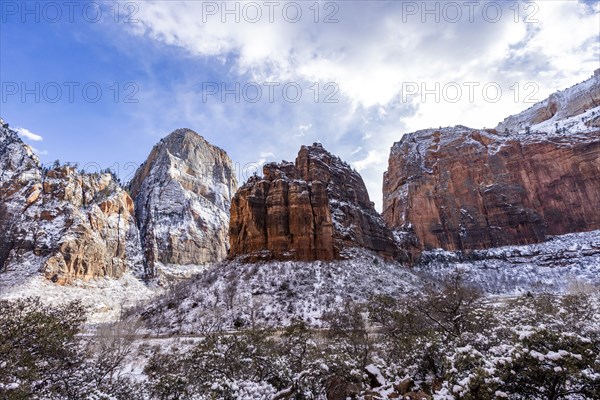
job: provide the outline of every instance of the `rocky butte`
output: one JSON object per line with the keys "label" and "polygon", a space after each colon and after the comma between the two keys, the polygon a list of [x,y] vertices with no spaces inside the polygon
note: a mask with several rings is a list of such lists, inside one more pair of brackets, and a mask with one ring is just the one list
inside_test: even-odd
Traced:
{"label": "rocky butte", "polygon": [[346,250],[357,247],[374,251],[389,258],[397,253],[391,232],[385,226],[369,197],[362,178],[350,166],[328,152],[318,143],[311,146],[302,146],[294,163],[288,162],[266,164],[263,169],[263,177],[251,177],[237,192],[232,201],[229,230],[230,238],[230,255],[248,261],[275,259],[284,259],[310,261],[315,260],[332,260],[344,258]]}
{"label": "rocky butte", "polygon": [[189,129],[180,129],[173,132],[155,145],[145,162],[139,167],[130,183],[130,191],[135,203],[135,214],[144,254],[144,266],[146,277],[156,276],[158,264],[195,265],[216,262],[226,258],[228,250],[228,240],[229,210],[232,196],[237,187],[232,161],[224,150],[210,144],[201,136]]}
{"label": "rocky butte", "polygon": [[508,118],[495,129],[481,130],[459,126],[452,128],[422,130],[406,135],[392,147],[387,171],[384,175],[383,194],[383,219],[404,240],[403,247],[411,249],[414,257],[424,250],[436,248],[465,251],[514,244],[528,244],[545,240],[545,236],[600,229],[600,78],[600,69],[590,79],[553,95],[520,114]]}
{"label": "rocky butte", "polygon": [[42,168],[38,159],[32,151],[2,120],[0,126],[0,273],[26,267],[43,273],[48,279],[61,284],[68,283],[75,279],[85,279],[104,277],[118,277],[141,262],[141,254],[133,212],[133,201],[114,179],[111,174],[89,174],[81,173],[71,166],[60,166],[50,169]]}

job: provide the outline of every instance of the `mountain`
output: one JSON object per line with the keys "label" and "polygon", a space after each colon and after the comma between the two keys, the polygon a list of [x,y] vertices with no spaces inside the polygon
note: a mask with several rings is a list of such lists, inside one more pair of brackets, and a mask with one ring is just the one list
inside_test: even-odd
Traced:
{"label": "mountain", "polygon": [[199,135],[188,129],[180,129],[173,132],[155,145],[147,159],[136,172],[129,186],[131,194],[135,202],[135,215],[140,234],[144,257],[144,270],[147,277],[157,276],[158,267],[162,265],[195,265],[211,263],[225,259],[228,249],[228,235],[229,211],[232,196],[237,187],[233,164],[225,151],[212,145]]}
{"label": "mountain", "polygon": [[133,201],[109,173],[99,174],[87,174],[78,172],[74,166],[56,166],[50,169],[42,168],[37,158],[29,147],[2,121],[0,132],[0,251],[1,272],[38,271],[54,282],[65,284],[77,279],[87,280],[100,277],[119,278],[127,269],[134,269],[141,259],[138,235],[133,213]]}
{"label": "mountain", "polygon": [[230,227],[231,256],[251,261],[270,259],[311,261],[316,259],[325,261],[343,258],[346,250],[356,247],[367,249],[388,257],[395,256],[396,247],[392,236],[370,200],[362,178],[343,161],[329,153],[318,143],[311,146],[302,146],[294,163],[287,162],[266,164],[263,170],[263,177],[253,176],[238,191],[232,200]]}
{"label": "mountain", "polygon": [[[44,302],[57,304],[70,300],[81,300],[88,309],[90,320],[96,322],[116,319],[122,309],[162,293],[162,287],[143,281],[164,282],[163,278],[187,276],[189,271],[183,264],[204,264],[224,259],[228,245],[227,235],[230,199],[237,186],[231,161],[224,151],[212,146],[190,130],[178,130],[160,141],[154,148],[131,182],[131,191],[137,200],[137,204],[111,173],[86,173],[71,165],[58,165],[44,169],[34,153],[4,121],[0,121],[0,298],[41,296]],[[157,270],[168,263],[178,264],[167,270]]]}
{"label": "mountain", "polygon": [[130,185],[131,197],[111,173],[83,173],[72,165],[57,165],[52,168],[43,168],[33,152],[3,120],[0,135],[0,252],[1,272],[41,273],[49,280],[62,284],[102,277],[119,278],[128,270],[140,277],[151,278],[157,276],[156,264],[196,265],[216,262],[226,257],[228,246],[227,232],[231,197],[237,186],[231,161],[224,151],[213,146],[194,132],[184,129],[175,131],[159,142],[136,173]]}
{"label": "mountain", "polygon": [[[188,286],[184,282],[164,297],[177,296],[182,303],[175,308],[192,323],[214,305],[216,314],[226,310],[228,324],[234,324],[240,314],[247,323],[255,318],[269,324],[311,317],[315,323],[330,306],[350,300],[362,302],[381,293],[395,295],[406,290],[418,290],[425,283],[464,269],[470,282],[493,294],[513,294],[535,289],[539,280],[556,292],[567,291],[572,279],[596,284],[599,259],[600,205],[600,130],[598,126],[600,106],[595,106],[599,72],[593,78],[560,93],[501,123],[497,129],[482,130],[463,127],[423,130],[406,135],[392,147],[384,184],[383,217],[376,212],[360,174],[320,145],[302,146],[295,161],[265,164],[262,176],[253,176],[237,190],[233,164],[227,154],[189,129],[178,129],[156,144],[125,190],[111,173],[85,173],[72,164],[43,169],[34,153],[3,120],[0,125],[0,298],[43,294],[44,301],[55,302],[81,298],[99,319],[114,318],[122,307],[162,294],[164,278],[190,276],[189,272],[203,270]],[[153,320],[172,308],[169,302],[156,307]],[[400,260],[413,263],[411,272],[401,268]],[[545,120],[540,116],[545,109],[555,110]],[[177,292],[191,287],[198,295]],[[193,304],[203,305],[188,315]]]}
{"label": "mountain", "polygon": [[39,190],[33,188],[35,182],[41,182],[41,171],[38,159],[30,147],[25,145],[20,139],[15,131],[9,129],[8,124],[0,119],[0,262],[3,270],[8,257],[15,246],[15,238],[21,212],[27,207],[28,203],[33,202],[39,194]]}
{"label": "mountain", "polygon": [[600,192],[598,184],[600,173],[600,131],[598,124],[600,113],[600,71],[591,78],[564,91],[556,93],[522,113],[508,118],[498,125],[498,129],[482,130],[458,126],[451,128],[422,130],[406,135],[392,147],[387,170],[384,175],[384,193],[383,218],[416,257],[423,250],[439,248],[452,251],[459,251],[542,242],[547,236],[600,229]]}
{"label": "mountain", "polygon": [[546,99],[534,105],[528,109],[518,114],[510,116],[496,126],[496,130],[500,132],[517,132],[525,130],[546,132],[564,128],[573,132],[600,127],[600,113],[594,111],[600,104],[600,68],[595,71],[594,75],[585,81],[575,85],[562,91],[555,92]]}

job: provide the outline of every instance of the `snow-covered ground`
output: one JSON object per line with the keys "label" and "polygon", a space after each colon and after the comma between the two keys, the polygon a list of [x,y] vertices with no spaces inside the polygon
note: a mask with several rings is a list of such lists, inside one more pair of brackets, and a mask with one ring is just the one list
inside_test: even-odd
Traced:
{"label": "snow-covered ground", "polygon": [[147,326],[163,327],[168,332],[194,333],[212,329],[231,329],[256,323],[269,326],[285,326],[294,320],[302,320],[313,326],[320,327],[320,318],[324,312],[337,308],[348,300],[363,302],[378,294],[400,294],[417,291],[421,284],[420,279],[400,264],[386,261],[366,251],[357,251],[352,259],[327,262],[301,262],[287,261],[244,264],[233,261],[218,264],[192,279],[175,286],[160,299],[152,301],[142,313],[147,320]]}
{"label": "snow-covered ground", "polygon": [[[600,118],[600,106],[598,106],[578,115],[563,119],[557,119],[556,116],[533,126],[529,129],[532,133],[537,132],[554,132],[554,135],[560,135],[570,137],[579,133],[585,133],[599,130]],[[520,131],[521,134],[526,133],[525,131]]]}
{"label": "snow-covered ground", "polygon": [[163,289],[157,288],[150,288],[130,272],[125,273],[120,279],[103,278],[87,281],[77,280],[71,285],[58,285],[48,280],[33,267],[25,265],[17,270],[6,271],[0,274],[0,299],[11,299],[27,297],[39,297],[48,304],[61,304],[76,300],[80,300],[89,310],[89,323],[96,323],[112,321],[119,319],[122,308],[131,306],[152,297]]}
{"label": "snow-covered ground", "polygon": [[138,307],[149,320],[147,325],[157,324],[157,329],[166,332],[196,332],[208,329],[234,328],[255,322],[272,326],[284,326],[294,319],[300,319],[319,327],[321,315],[348,300],[363,302],[378,294],[398,294],[418,291],[423,284],[430,281],[439,281],[459,270],[464,272],[467,280],[483,289],[489,295],[512,296],[529,292],[543,292],[564,293],[587,286],[600,286],[600,230],[553,237],[544,243],[522,246],[509,246],[472,252],[468,255],[438,250],[424,253],[422,263],[410,269],[398,263],[387,261],[366,251],[354,251],[347,260],[328,262],[268,262],[249,264],[230,261],[210,266],[177,269],[178,274],[169,274],[170,266],[160,266],[172,287],[144,283],[131,273],[127,273],[120,279],[97,279],[86,282],[76,281],[72,286],[61,286],[48,281],[30,266],[23,265],[20,269],[0,273],[0,298],[13,298],[39,295],[43,300],[53,304],[79,299],[90,309],[90,322],[95,323],[118,319],[122,308]]}
{"label": "snow-covered ground", "polygon": [[42,258],[32,255],[21,264],[10,265],[8,269],[0,273],[0,299],[10,299],[26,297],[39,297],[49,304],[60,304],[79,299],[89,309],[89,322],[93,324],[114,321],[120,318],[122,309],[132,307],[142,302],[148,301],[164,292],[168,287],[183,280],[190,279],[208,269],[211,265],[168,265],[157,263],[157,278],[147,283],[142,280],[139,273],[141,266],[125,273],[120,279],[104,278],[91,279],[86,281],[78,279],[69,285],[58,285],[48,280],[39,272],[42,264]]}
{"label": "snow-covered ground", "polygon": [[234,329],[255,323],[270,326],[285,326],[295,319],[303,320],[313,326],[320,327],[322,314],[338,307],[346,301],[365,302],[378,294],[398,295],[408,293],[418,293],[424,283],[440,281],[458,271],[463,271],[467,281],[479,287],[488,295],[513,296],[530,292],[564,293],[600,285],[600,230],[554,237],[543,243],[524,246],[510,246],[473,252],[468,255],[438,250],[425,253],[422,262],[416,267],[408,268],[398,263],[386,261],[368,252],[356,251],[352,259],[329,262],[269,262],[246,264],[230,261],[213,266],[203,273],[174,287],[160,299],[154,300],[141,311],[147,319],[147,326],[154,326],[166,332],[195,333],[211,329]]}
{"label": "snow-covered ground", "polygon": [[468,256],[461,253],[438,250],[423,253],[423,262],[413,271],[426,280],[438,280],[459,270],[464,271],[467,280],[482,288],[487,294],[502,295],[513,295],[522,294],[528,291],[537,292],[543,291],[561,293],[586,285],[600,286],[600,230],[588,232],[576,233],[552,237],[543,243],[521,246],[507,246],[486,250],[474,251]]}

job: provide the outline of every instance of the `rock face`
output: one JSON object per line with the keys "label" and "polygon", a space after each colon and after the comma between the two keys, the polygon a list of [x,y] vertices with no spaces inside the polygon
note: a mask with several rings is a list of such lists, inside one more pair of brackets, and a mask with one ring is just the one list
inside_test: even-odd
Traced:
{"label": "rock face", "polygon": [[0,267],[0,271],[6,267],[6,262],[13,248],[18,245],[15,235],[23,211],[31,201],[37,200],[41,192],[40,187],[34,184],[41,182],[41,171],[38,160],[31,148],[23,143],[15,132],[9,129],[7,124],[0,120]]}
{"label": "rock face", "polygon": [[42,169],[36,156],[19,138],[16,133],[3,125],[0,132],[0,244],[0,262],[4,271],[23,265],[30,265],[44,273],[47,278],[59,283],[68,283],[74,279],[87,279],[101,277],[120,277],[126,269],[133,269],[135,264],[140,262],[141,251],[133,213],[133,200],[120,187],[110,174],[80,174],[73,167],[61,166],[48,170]]}
{"label": "rock face", "polygon": [[[586,113],[588,111],[600,106],[600,69],[597,69],[592,77],[585,81],[569,88],[552,94],[545,100],[535,104],[524,112],[508,117],[495,128],[499,132],[518,132],[530,127],[531,130],[535,130],[536,126],[548,121],[558,121],[563,120]],[[600,126],[600,115],[595,115],[594,118],[588,118],[589,122],[588,126]],[[545,126],[546,130],[551,127]],[[556,127],[551,126],[552,130]]]}
{"label": "rock face", "polygon": [[[141,260],[141,249],[139,243],[139,237],[134,217],[133,200],[118,184],[110,174],[80,174],[73,168],[65,166],[47,171],[42,182],[42,194],[39,214],[32,209],[31,217],[37,221],[39,235],[36,242],[47,243],[52,248],[57,246],[45,263],[44,270],[46,277],[54,281],[67,282],[74,278],[119,277],[128,269],[135,269]],[[40,249],[34,247],[34,253],[43,252],[43,244]]]}
{"label": "rock face", "polygon": [[237,191],[232,202],[229,234],[231,247],[230,255],[248,261],[255,261],[263,259],[285,259],[309,261],[316,260],[331,260],[343,258],[345,249],[360,247],[372,250],[387,256],[395,255],[395,246],[391,233],[386,227],[370,201],[362,178],[345,163],[329,153],[319,144],[301,147],[295,163],[286,162],[266,164],[263,169],[263,177],[253,176]]}
{"label": "rock face", "polygon": [[[593,122],[600,113],[600,107],[591,107],[598,104],[597,89],[600,78],[598,72],[593,78],[553,96],[521,114],[508,118],[498,126],[503,130],[477,130],[460,126],[438,130],[430,129],[408,134],[392,147],[387,171],[384,175],[383,195],[384,199],[383,216],[388,226],[396,231],[415,256],[425,249],[466,250],[486,248],[511,244],[527,244],[543,241],[546,236],[600,229],[600,132]],[[545,121],[536,110],[544,109],[545,105],[558,104],[552,116]]]}
{"label": "rock face", "polygon": [[28,271],[40,271],[50,280],[60,283],[69,283],[75,279],[88,279],[102,277],[119,278],[126,270],[133,270],[136,274],[150,278],[155,275],[155,264],[202,264],[221,260],[227,256],[229,210],[231,197],[237,186],[231,161],[224,151],[208,144],[203,138],[188,130],[175,131],[155,146],[146,162],[140,167],[131,183],[131,189],[135,202],[110,173],[88,174],[77,172],[75,167],[65,165],[49,169],[41,168],[38,158],[2,120],[0,135],[0,272],[24,268]]}
{"label": "rock face", "polygon": [[231,198],[237,187],[233,165],[226,152],[210,144],[195,132],[185,129],[175,131],[155,145],[147,160],[140,166],[130,184],[130,191],[135,203],[135,212],[143,249],[145,274],[148,278],[156,275],[156,264],[204,264],[219,261],[226,257],[228,249],[227,235]]}

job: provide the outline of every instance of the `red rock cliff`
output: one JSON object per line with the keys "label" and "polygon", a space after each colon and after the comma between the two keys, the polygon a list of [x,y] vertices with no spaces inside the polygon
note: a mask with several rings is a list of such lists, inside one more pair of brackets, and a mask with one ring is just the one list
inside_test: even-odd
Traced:
{"label": "red rock cliff", "polygon": [[523,112],[505,119],[495,130],[477,130],[459,126],[452,128],[423,130],[406,135],[392,147],[387,171],[384,175],[383,194],[383,219],[403,240],[403,246],[416,256],[424,249],[469,250],[513,244],[526,244],[543,241],[545,236],[600,229],[600,133],[598,129],[600,114],[600,69],[590,79],[553,95]]}
{"label": "red rock cliff", "polygon": [[359,174],[338,158],[325,151],[320,144],[302,147],[295,163],[266,164],[263,170],[264,177],[252,177],[237,192],[232,201],[230,225],[230,255],[252,261],[261,259],[330,260],[342,258],[345,248],[360,247],[370,249],[387,256],[393,256],[396,250],[391,233],[385,226],[369,197],[363,181]]}
{"label": "red rock cliff", "polygon": [[565,136],[537,134],[524,138],[500,136],[494,130],[480,131],[462,127],[439,130],[426,130],[407,135],[392,148],[388,170],[384,176],[384,219],[391,228],[413,234],[413,244],[419,250],[434,248],[461,250],[485,248],[513,244],[527,244],[544,240],[545,236],[600,229],[600,131]]}

